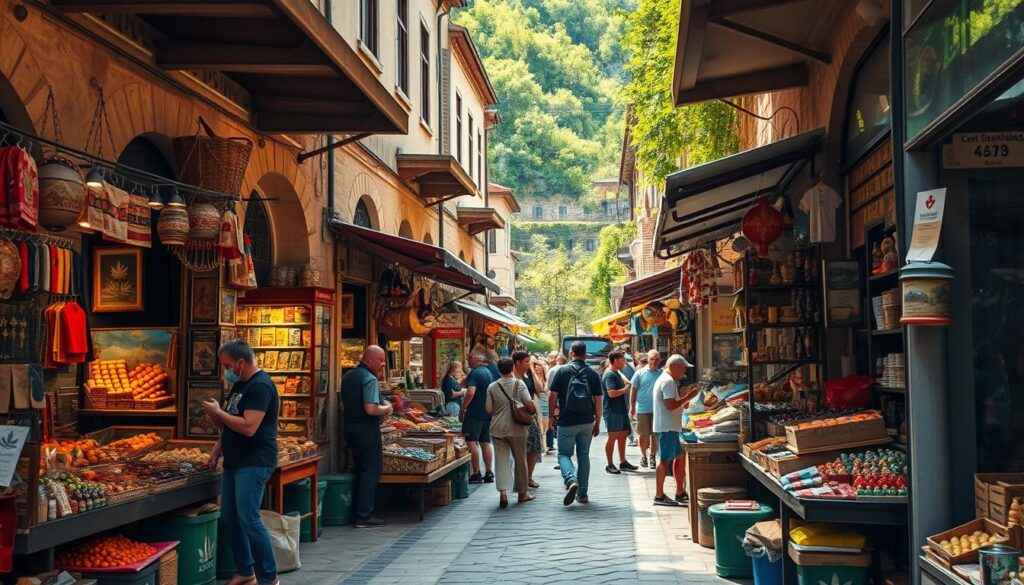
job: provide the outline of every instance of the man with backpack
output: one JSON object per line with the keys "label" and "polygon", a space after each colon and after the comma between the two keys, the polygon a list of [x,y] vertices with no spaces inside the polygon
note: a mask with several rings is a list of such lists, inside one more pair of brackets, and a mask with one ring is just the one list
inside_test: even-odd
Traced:
{"label": "man with backpack", "polygon": [[[601,398],[603,394],[599,375],[585,363],[586,345],[581,341],[576,341],[570,348],[572,360],[557,371],[551,379],[550,387],[549,412],[559,411],[557,432],[558,460],[567,491],[562,503],[567,506],[576,501],[580,503],[589,503],[588,488],[590,466],[589,451],[592,439],[599,435],[602,409]],[[572,457],[575,452],[578,462],[578,470],[573,466]]]}

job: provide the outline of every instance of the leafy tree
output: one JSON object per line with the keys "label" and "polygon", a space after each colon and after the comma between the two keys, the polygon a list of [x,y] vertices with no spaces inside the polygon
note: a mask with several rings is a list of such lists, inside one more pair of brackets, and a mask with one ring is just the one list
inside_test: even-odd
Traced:
{"label": "leafy tree", "polygon": [[640,0],[639,6],[627,19],[623,45],[630,54],[626,69],[631,78],[624,92],[627,100],[634,105],[636,120],[632,130],[632,139],[637,148],[637,165],[654,180],[661,181],[669,174],[679,169],[679,160],[685,157],[687,167],[701,164],[734,153],[738,149],[737,114],[733,108],[719,101],[711,101],[676,108],[673,103],[671,89],[679,22],[680,0]]}
{"label": "leafy tree", "polygon": [[549,352],[555,349],[558,345],[557,341],[549,334],[545,332],[541,332],[535,337],[536,343],[527,342],[525,345],[528,351],[535,353],[541,354]]}
{"label": "leafy tree", "polygon": [[622,283],[627,275],[626,268],[617,260],[617,252],[620,247],[627,245],[636,237],[636,227],[633,222],[622,224],[608,225],[599,232],[598,249],[596,254],[589,263],[587,270],[589,277],[587,292],[588,297],[598,317],[611,312],[610,299],[610,285]]}
{"label": "leafy tree", "polygon": [[547,238],[535,234],[529,256],[517,279],[517,295],[521,301],[522,314],[527,321],[538,327],[539,331],[554,335],[560,340],[563,335],[575,333],[579,327],[592,320],[595,310],[586,290],[587,266],[582,262],[572,264],[564,245],[554,249],[547,248]]}

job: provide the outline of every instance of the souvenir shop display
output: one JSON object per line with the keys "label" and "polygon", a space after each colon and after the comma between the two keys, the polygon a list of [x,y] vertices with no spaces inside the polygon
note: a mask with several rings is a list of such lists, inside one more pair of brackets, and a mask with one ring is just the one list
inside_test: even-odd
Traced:
{"label": "souvenir shop display", "polygon": [[684,297],[691,305],[699,307],[706,306],[718,298],[718,292],[717,279],[722,276],[722,272],[717,255],[706,249],[701,248],[693,251],[686,255],[681,273],[681,288]]}

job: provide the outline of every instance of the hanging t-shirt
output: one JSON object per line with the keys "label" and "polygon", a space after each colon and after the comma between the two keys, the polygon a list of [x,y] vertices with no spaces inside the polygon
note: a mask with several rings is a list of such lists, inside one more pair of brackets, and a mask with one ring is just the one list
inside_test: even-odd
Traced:
{"label": "hanging t-shirt", "polygon": [[834,242],[836,237],[836,213],[842,201],[838,193],[823,182],[819,182],[804,193],[799,204],[799,209],[808,215],[810,220],[810,242]]}

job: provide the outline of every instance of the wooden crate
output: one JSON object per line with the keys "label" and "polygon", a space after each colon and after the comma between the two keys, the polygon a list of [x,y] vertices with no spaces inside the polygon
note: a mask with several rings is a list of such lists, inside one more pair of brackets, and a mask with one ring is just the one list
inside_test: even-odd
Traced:
{"label": "wooden crate", "polygon": [[[980,473],[975,475],[975,509],[983,512],[982,517],[989,517],[992,512],[992,503],[996,503],[996,512],[1008,512],[1013,497],[1024,497],[1024,473]],[[997,521],[1002,522],[1002,520],[992,518]]]}
{"label": "wooden crate", "polygon": [[690,517],[691,535],[693,542],[698,542],[698,507],[696,500],[698,490],[705,487],[726,486],[746,486],[748,478],[746,471],[739,465],[739,445],[732,443],[726,444],[685,444],[685,455],[687,463],[686,484],[687,492],[691,499],[688,511]]}
{"label": "wooden crate", "polygon": [[837,425],[800,429],[795,426],[786,426],[787,442],[791,450],[799,454],[838,450],[864,446],[869,446],[887,443],[891,440],[886,430],[884,420],[879,418],[842,423]]}
{"label": "wooden crate", "polygon": [[146,400],[133,399],[133,408],[141,410],[154,410],[173,405],[175,402],[175,397],[171,396],[155,399],[144,399]]}
{"label": "wooden crate", "polygon": [[940,543],[945,540],[964,535],[969,535],[978,530],[990,534],[997,534],[1007,537],[1005,544],[1019,549],[1020,545],[1021,532],[1018,526],[1013,530],[1003,525],[986,518],[980,518],[933,536],[927,538],[928,545],[936,555],[945,560],[951,565],[974,563],[978,560],[978,550],[967,552],[954,556],[942,549]]}
{"label": "wooden crate", "polygon": [[766,468],[774,477],[779,478],[790,473],[814,466],[829,462],[837,458],[842,451],[828,451],[824,452],[799,455],[795,454],[791,457],[780,459],[766,456],[768,465]]}

